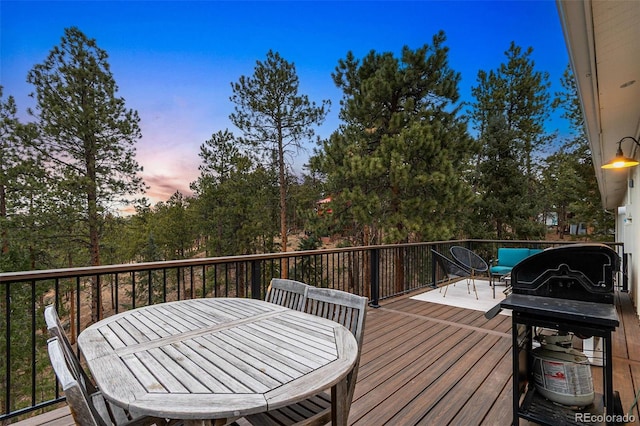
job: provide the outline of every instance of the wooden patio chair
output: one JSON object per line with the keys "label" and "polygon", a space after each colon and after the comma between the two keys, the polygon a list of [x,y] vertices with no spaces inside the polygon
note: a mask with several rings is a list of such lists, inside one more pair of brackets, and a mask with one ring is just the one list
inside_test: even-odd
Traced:
{"label": "wooden patio chair", "polygon": [[[51,361],[59,381],[65,393],[69,407],[77,424],[86,425],[167,425],[167,420],[144,416],[139,417],[134,415],[123,408],[106,401],[81,364],[65,332],[54,305],[49,305],[44,310],[45,321],[51,338],[48,345]],[[55,351],[53,356],[57,359],[59,352],[65,362],[54,365],[51,350]],[[70,386],[71,398],[65,386]],[[94,417],[87,417],[90,413]],[[55,343],[50,341],[55,339]]]}
{"label": "wooden patio chair", "polygon": [[305,303],[307,289],[311,286],[304,283],[294,280],[277,278],[273,278],[267,290],[266,301],[296,310],[302,311]]}
{"label": "wooden patio chair", "polygon": [[57,337],[68,365],[75,377],[78,377],[83,383],[88,393],[92,394],[98,391],[97,387],[81,365],[80,361],[76,354],[64,329],[54,305],[48,305],[43,312],[50,337]]}
{"label": "wooden patio chair", "polygon": [[114,421],[111,410],[114,406],[107,403],[100,392],[89,394],[81,378],[77,376],[68,364],[66,353],[60,340],[56,336],[48,339],[48,352],[51,364],[64,393],[73,418],[77,425],[86,426],[101,426],[114,425],[140,426],[157,424],[162,425],[168,423],[163,419],[158,419],[150,417],[125,418],[118,422]]}
{"label": "wooden patio chair", "polygon": [[[336,321],[351,331],[355,337],[358,345],[358,356],[356,364],[347,377],[347,397],[345,401],[336,401],[336,404],[346,404],[347,413],[350,408],[356,383],[362,346],[366,309],[368,298],[342,291],[308,286],[304,311],[311,314]],[[332,397],[329,392],[324,392],[300,402],[278,409],[245,417],[237,420],[234,425],[249,425],[325,425],[331,421]]]}

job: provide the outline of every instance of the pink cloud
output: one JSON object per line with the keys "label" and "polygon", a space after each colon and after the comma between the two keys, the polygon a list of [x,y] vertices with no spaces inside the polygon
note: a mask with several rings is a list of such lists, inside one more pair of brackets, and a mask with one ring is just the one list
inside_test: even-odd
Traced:
{"label": "pink cloud", "polygon": [[177,190],[188,197],[194,194],[190,189],[189,185],[194,179],[185,180],[185,176],[155,175],[143,175],[145,182],[149,188],[146,193],[146,195],[151,201],[152,205],[160,201],[167,201]]}

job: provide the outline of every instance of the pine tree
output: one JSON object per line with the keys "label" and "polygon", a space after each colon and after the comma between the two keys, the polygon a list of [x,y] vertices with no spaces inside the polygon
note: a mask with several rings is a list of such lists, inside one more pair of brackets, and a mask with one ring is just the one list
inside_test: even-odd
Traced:
{"label": "pine tree", "polygon": [[241,76],[237,83],[232,83],[233,94],[230,99],[235,105],[235,112],[230,115],[231,122],[243,132],[242,142],[255,148],[262,154],[264,160],[276,170],[278,175],[280,219],[281,251],[287,251],[287,189],[288,185],[287,178],[288,156],[300,149],[305,141],[310,141],[315,135],[314,127],[323,123],[331,102],[324,100],[319,107],[305,95],[299,94],[299,81],[294,64],[286,61],[277,52],[269,51],[265,61],[257,61],[253,76],[249,77]]}
{"label": "pine tree", "polygon": [[15,185],[17,170],[21,158],[18,142],[18,133],[19,122],[16,116],[17,109],[14,98],[10,96],[4,101],[3,94],[3,89],[0,85],[0,256],[7,256],[9,252],[9,220],[8,216],[9,210],[8,204],[9,204],[8,198],[14,190],[13,185]]}
{"label": "pine tree", "polygon": [[[494,235],[498,239],[513,238],[517,230],[515,224],[522,214],[521,210],[525,203],[509,203],[504,200],[514,200],[526,193],[527,189],[527,181],[519,166],[519,160],[516,153],[512,148],[513,136],[507,125],[505,118],[501,115],[496,115],[489,118],[481,140],[482,146],[481,154],[483,159],[478,168],[479,176],[479,187],[483,189],[483,197],[477,201],[477,206],[475,210],[478,219],[483,218],[482,223],[490,224],[495,231]],[[484,235],[471,235],[476,238]]]}
{"label": "pine tree", "polygon": [[47,198],[46,171],[42,163],[42,159],[32,147],[32,143],[37,133],[34,125],[20,123],[16,116],[17,108],[14,98],[10,95],[5,101],[2,96],[2,89],[0,85],[0,270],[12,270],[35,269],[41,266],[42,254],[46,252],[48,238],[44,238],[50,229],[48,225],[51,217]]}
{"label": "pine tree", "polygon": [[208,254],[218,256],[227,255],[248,254],[273,250],[272,241],[277,232],[277,208],[275,201],[277,197],[277,182],[272,172],[256,164],[256,160],[250,153],[241,151],[237,140],[231,132],[225,130],[216,133],[200,147],[200,156],[202,163],[199,168],[201,173],[197,181],[191,184],[196,196],[192,204],[196,212],[204,237],[207,241]]}
{"label": "pine tree", "polygon": [[448,49],[444,46],[445,36],[442,32],[433,37],[433,43],[414,50],[404,46],[399,59],[391,53],[371,52],[360,61],[350,52],[339,63],[333,76],[335,84],[344,91],[340,116],[344,123],[322,146],[313,162],[327,177],[327,187],[334,197],[333,214],[342,221],[343,231],[351,233],[358,243],[371,244],[382,241],[396,243],[417,240],[449,238],[455,234],[457,213],[470,195],[469,187],[460,175],[467,163],[473,144],[466,131],[466,123],[459,117],[458,84],[461,76],[448,66]]}
{"label": "pine tree", "polygon": [[[357,244],[398,243],[414,240],[427,240],[453,237],[456,231],[458,213],[470,196],[470,189],[460,173],[470,156],[472,141],[466,131],[466,122],[459,117],[458,84],[461,76],[448,66],[448,50],[444,45],[445,35],[441,32],[433,37],[433,43],[414,50],[404,46],[399,59],[389,52],[379,54],[373,50],[360,61],[350,52],[340,61],[333,75],[334,82],[343,92],[340,115],[344,123],[322,146],[313,162],[327,176],[327,189],[331,192],[333,216],[339,221],[342,232],[350,235]],[[403,291],[405,283],[403,268],[397,268],[394,280],[396,291]],[[400,251],[393,261],[400,266],[406,262]]]}
{"label": "pine tree", "polygon": [[[48,165],[54,177],[60,198],[73,201],[66,207],[74,208],[86,221],[85,237],[89,253],[90,265],[100,265],[100,243],[104,213],[119,203],[127,204],[131,202],[127,198],[144,191],[144,184],[138,174],[142,170],[135,160],[135,142],[141,137],[137,112],[126,109],[124,99],[117,96],[118,88],[109,67],[107,53],[98,47],[95,40],[87,38],[77,27],[66,28],[60,45],[53,48],[44,62],[34,66],[28,75],[27,81],[35,86],[33,95],[37,102],[36,111],[30,111],[36,117],[41,139],[37,147],[41,153],[47,155]],[[92,320],[98,320],[100,315],[98,283],[95,279],[92,288]]]}
{"label": "pine tree", "polygon": [[[536,202],[539,198],[537,192],[539,188],[537,162],[541,148],[548,142],[550,137],[545,131],[544,125],[549,113],[550,99],[548,91],[548,73],[536,71],[534,62],[531,58],[533,48],[523,50],[513,42],[505,53],[507,60],[496,69],[488,72],[482,70],[477,74],[478,85],[472,88],[472,93],[476,100],[471,115],[481,140],[490,140],[496,136],[485,137],[490,127],[496,131],[494,119],[501,115],[504,128],[500,133],[509,137],[509,148],[517,161],[516,167],[520,174],[525,177],[527,184],[523,187],[515,181],[513,190],[503,194],[502,203],[513,207],[510,218],[504,216],[496,222],[486,224],[500,235],[507,230],[511,235],[521,238],[541,236],[542,228],[536,221],[541,208]],[[485,207],[495,204],[492,193],[491,182],[497,182],[502,178],[497,171],[499,165],[493,164],[495,158],[480,156],[479,163],[489,162],[485,167],[481,167],[486,175],[479,178],[486,186],[479,188]]]}

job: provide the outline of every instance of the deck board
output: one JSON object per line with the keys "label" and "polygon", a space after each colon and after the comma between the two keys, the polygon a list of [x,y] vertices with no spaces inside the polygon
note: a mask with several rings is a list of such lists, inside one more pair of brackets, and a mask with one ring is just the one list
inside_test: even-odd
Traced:
{"label": "deck board", "polygon": [[13,424],[13,425],[26,426],[38,426],[42,425],[53,426],[72,426],[75,424],[72,418],[68,406],[63,406],[44,413]]}
{"label": "deck board", "polygon": [[[398,425],[496,425],[510,424],[512,415],[511,348],[511,317],[501,314],[488,321],[481,312],[415,300],[407,295],[380,302],[381,308],[368,310],[359,374],[348,424],[357,426]],[[624,411],[628,412],[640,385],[640,321],[635,313],[628,294],[620,293],[615,296],[621,324],[614,334],[613,344],[614,389],[620,393]],[[20,426],[48,425],[53,426],[74,424],[63,407],[54,418],[47,419],[46,415],[30,419],[29,423],[19,422]],[[594,386],[601,386],[599,367],[594,367]],[[640,412],[637,406],[633,411],[635,422],[630,424],[640,425]]]}

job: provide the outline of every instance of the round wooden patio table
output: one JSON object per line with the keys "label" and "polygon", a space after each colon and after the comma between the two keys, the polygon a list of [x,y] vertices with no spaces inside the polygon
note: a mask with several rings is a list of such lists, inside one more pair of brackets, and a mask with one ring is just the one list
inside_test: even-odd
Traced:
{"label": "round wooden patio table", "polygon": [[[78,343],[97,385],[108,400],[133,412],[163,418],[184,420],[186,424],[215,424],[215,419],[227,419],[270,410],[294,403],[332,387],[337,391],[336,401],[340,401],[347,394],[346,377],[356,363],[358,353],[357,342],[348,329],[335,322],[260,300],[236,298],[210,298],[171,302],[135,309],[112,316],[89,327],[80,334]],[[348,413],[336,411],[337,424],[346,425]]]}

